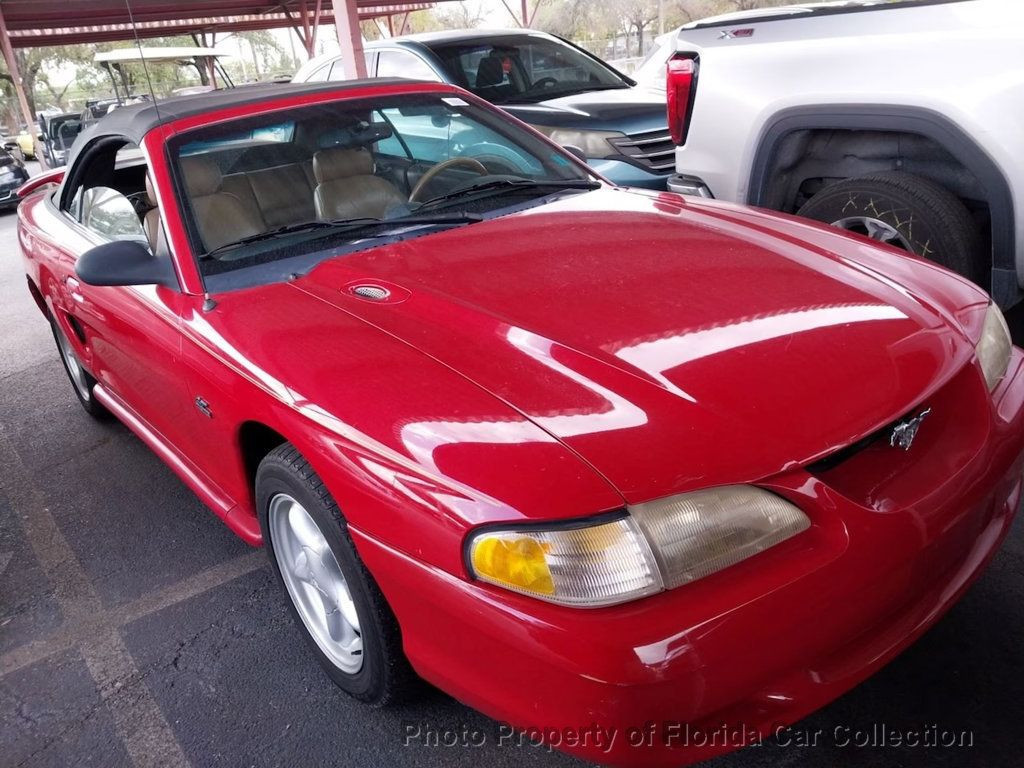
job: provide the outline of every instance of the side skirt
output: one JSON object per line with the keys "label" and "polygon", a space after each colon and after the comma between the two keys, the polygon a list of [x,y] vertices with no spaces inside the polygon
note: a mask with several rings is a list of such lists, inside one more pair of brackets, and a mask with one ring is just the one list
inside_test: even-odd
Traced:
{"label": "side skirt", "polygon": [[180,478],[235,534],[252,546],[262,546],[262,537],[257,520],[246,512],[233,500],[208,481],[171,445],[152,429],[125,404],[99,384],[95,384],[92,395],[133,432],[177,474]]}

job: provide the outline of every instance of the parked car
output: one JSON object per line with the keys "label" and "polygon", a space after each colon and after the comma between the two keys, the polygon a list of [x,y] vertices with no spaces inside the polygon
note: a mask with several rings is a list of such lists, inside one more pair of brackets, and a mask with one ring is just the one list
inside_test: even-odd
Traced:
{"label": "parked car", "polygon": [[21,153],[23,159],[35,159],[35,138],[25,125],[20,127],[20,132],[6,140],[4,146],[8,149],[8,143],[13,142]]}
{"label": "parked car", "polygon": [[25,157],[16,136],[3,137],[3,142],[2,146],[3,150],[7,152],[19,161],[24,162]]}
{"label": "parked car", "polygon": [[[897,0],[883,3],[856,1],[765,9],[715,18],[683,27],[669,73],[670,123],[679,146],[676,152],[677,175],[668,184],[675,191],[758,205],[828,222],[931,259],[989,288],[999,303],[1007,308],[1024,296],[1024,228],[1015,222],[1024,221],[1024,160],[1019,150],[1024,137],[1019,121],[1007,117],[1024,113],[1024,79],[1001,75],[1024,48],[1024,5],[1006,0]],[[971,65],[949,69],[946,63],[952,50]]]}
{"label": "parked car", "polygon": [[66,113],[54,115],[40,115],[39,119],[41,131],[40,138],[43,153],[46,163],[52,168],[63,166],[67,161],[69,150],[83,127],[82,117],[80,113]]}
{"label": "parked car", "polygon": [[[572,155],[463,89],[441,84],[382,81],[238,89],[118,109],[80,135],[59,189],[43,191],[60,170],[32,181],[18,215],[28,287],[52,330],[76,396],[94,417],[112,413],[137,433],[244,541],[265,546],[301,631],[331,679],[361,702],[397,701],[417,674],[496,719],[557,734],[597,725],[614,734],[650,721],[652,742],[564,740],[554,746],[616,765],[675,765],[736,747],[728,738],[686,742],[672,723],[700,728],[722,716],[751,736],[803,717],[876,671],[936,622],[980,573],[1012,525],[1024,482],[1024,351],[1013,347],[1000,311],[980,288],[932,264],[824,225],[730,204],[609,185]],[[505,149],[496,169],[465,153],[456,136],[468,132]],[[419,133],[424,122],[452,129],[427,142]]]}
{"label": "parked car", "polygon": [[[366,46],[367,71],[371,77],[401,77],[454,84],[472,92],[530,124],[561,145],[575,147],[600,174],[620,185],[665,189],[667,177],[673,169],[673,147],[666,124],[664,95],[650,92],[588,52],[559,37],[531,31],[486,31],[473,29],[423,34],[372,42]],[[340,56],[330,55],[309,61],[294,75],[293,82],[314,82],[346,79]]]}
{"label": "parked car", "polygon": [[22,160],[4,148],[0,153],[0,210],[8,210],[15,207],[21,202],[17,194],[17,190],[30,178]]}

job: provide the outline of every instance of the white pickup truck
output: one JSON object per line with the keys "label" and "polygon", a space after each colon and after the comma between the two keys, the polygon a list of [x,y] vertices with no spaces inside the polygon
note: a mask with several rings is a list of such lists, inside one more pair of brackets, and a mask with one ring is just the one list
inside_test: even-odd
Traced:
{"label": "white pickup truck", "polygon": [[766,9],[706,19],[681,28],[666,80],[670,124],[676,143],[676,174],[668,183],[671,190],[761,206],[832,223],[930,258],[986,286],[1004,308],[1024,298],[1024,7],[1022,0],[857,0]]}

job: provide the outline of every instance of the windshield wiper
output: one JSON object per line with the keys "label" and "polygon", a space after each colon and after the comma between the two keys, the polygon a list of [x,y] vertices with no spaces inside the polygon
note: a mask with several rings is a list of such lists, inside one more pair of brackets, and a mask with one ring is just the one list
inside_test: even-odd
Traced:
{"label": "windshield wiper", "polygon": [[569,189],[594,190],[602,187],[599,181],[585,179],[549,180],[514,179],[494,179],[490,181],[478,183],[431,198],[423,202],[418,210],[422,210],[430,206],[480,193],[495,192],[501,193],[526,189],[549,189],[558,190]]}
{"label": "windshield wiper", "polygon": [[219,254],[250,244],[272,240],[307,231],[330,230],[332,234],[343,234],[384,229],[403,229],[409,227],[428,225],[455,225],[482,221],[482,215],[466,212],[454,212],[434,215],[416,215],[391,219],[384,219],[365,217],[327,221],[308,221],[284,226],[252,235],[220,246],[206,253],[202,258],[206,259],[213,258]]}

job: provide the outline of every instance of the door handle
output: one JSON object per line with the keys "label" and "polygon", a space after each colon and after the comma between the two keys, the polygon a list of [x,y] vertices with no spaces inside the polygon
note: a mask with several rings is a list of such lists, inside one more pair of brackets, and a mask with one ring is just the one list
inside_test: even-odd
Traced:
{"label": "door handle", "polygon": [[65,281],[69,294],[73,300],[79,303],[84,303],[84,296],[81,292],[81,283],[75,277],[67,277]]}

